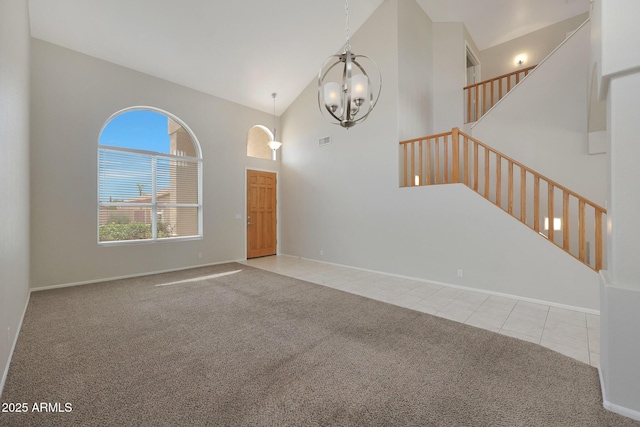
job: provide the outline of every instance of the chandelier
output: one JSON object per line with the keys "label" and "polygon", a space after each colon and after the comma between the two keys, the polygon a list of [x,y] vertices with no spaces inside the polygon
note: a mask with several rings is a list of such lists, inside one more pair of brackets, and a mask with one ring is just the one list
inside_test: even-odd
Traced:
{"label": "chandelier", "polygon": [[[346,42],[343,54],[329,56],[318,72],[318,105],[321,113],[341,126],[347,129],[366,119],[374,108],[380,95],[382,84],[382,78],[379,69],[373,60],[366,56],[352,53],[349,41],[349,9],[347,0],[345,4],[346,24]],[[373,92],[369,75],[361,64],[362,60],[368,61],[376,71],[378,80],[377,89]]]}

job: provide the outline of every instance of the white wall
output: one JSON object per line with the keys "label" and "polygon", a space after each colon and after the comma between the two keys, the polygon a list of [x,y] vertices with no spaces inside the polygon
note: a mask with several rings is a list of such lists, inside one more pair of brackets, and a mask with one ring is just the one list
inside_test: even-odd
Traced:
{"label": "white wall", "polygon": [[601,289],[601,315],[600,360],[599,366],[602,383],[604,407],[615,412],[640,421],[640,392],[637,387],[640,382],[640,340],[638,340],[638,325],[640,321],[640,292],[637,283],[629,287],[629,284],[619,285],[612,281],[608,274],[604,271]]}
{"label": "white wall", "polygon": [[640,265],[637,258],[640,253],[640,226],[638,222],[638,212],[640,208],[640,194],[638,190],[640,171],[638,167],[640,123],[637,116],[640,109],[640,55],[635,47],[640,43],[640,32],[635,18],[640,15],[640,4],[635,0],[602,1],[596,0],[592,16],[601,35],[601,51],[594,56],[600,62],[603,80],[600,84],[607,96],[608,117],[607,125],[610,148],[608,156],[610,194],[607,230],[608,271],[602,273],[601,344],[600,374],[602,378],[604,406],[616,412],[640,420],[640,345],[638,324],[640,326]]}
{"label": "white wall", "polygon": [[[31,286],[35,288],[153,272],[245,258],[245,166],[261,169],[279,170],[279,162],[246,157],[246,143],[248,130],[255,124],[272,125],[272,115],[254,110],[38,40],[32,39],[32,154],[31,185],[33,211],[31,221],[31,241],[32,249]],[[113,246],[97,246],[97,141],[103,124],[115,112],[127,107],[140,105],[154,106],[174,114],[191,128],[202,145],[203,158],[204,239],[184,242],[166,242]],[[235,214],[242,214],[242,219],[236,219]]]}
{"label": "white wall", "polygon": [[472,136],[596,203],[603,205],[607,198],[606,159],[605,155],[589,155],[587,124],[587,97],[589,85],[589,67],[590,37],[589,24],[586,24],[549,58],[536,69],[472,127]]}
{"label": "white wall", "polygon": [[[447,185],[400,189],[397,184],[398,124],[393,118],[402,103],[391,90],[384,92],[378,108],[368,120],[347,131],[331,124],[319,114],[315,103],[316,83],[312,82],[282,117],[287,146],[283,153],[282,252],[285,254],[520,296],[567,305],[598,309],[598,275],[502,211],[462,185]],[[403,74],[394,63],[398,50],[398,10],[396,1],[384,2],[352,39],[353,50],[370,56],[380,63],[387,87],[398,87]],[[318,148],[317,139],[332,134],[333,143]],[[464,44],[459,53],[464,78]],[[463,269],[464,277],[457,278],[457,269]],[[463,42],[461,27],[457,41]]]}
{"label": "white wall", "polygon": [[464,44],[462,23],[438,23],[433,23],[434,60],[434,133],[448,132],[454,127],[462,127],[464,120],[464,98],[462,89],[466,83],[466,53]]}
{"label": "white wall", "polygon": [[633,70],[638,70],[640,63],[640,52],[637,48],[637,44],[640,39],[640,28],[637,24],[637,18],[640,13],[640,3],[633,0],[617,0],[613,1],[600,1],[601,9],[602,76],[610,76]]}
{"label": "white wall", "polygon": [[29,61],[30,42],[28,8],[27,0],[0,0],[0,192],[0,376],[0,395],[7,375],[10,357],[28,299],[29,280]]}
{"label": "white wall", "polygon": [[[588,12],[554,24],[501,44],[480,51],[480,59],[482,66],[482,79],[485,80],[538,64],[566,39],[567,33],[573,31],[588,19]],[[515,56],[526,53],[527,62],[519,66],[514,62]]]}
{"label": "white wall", "polygon": [[415,1],[400,1],[398,5],[398,92],[399,108],[398,112],[399,128],[399,139],[404,140],[433,134],[433,118],[434,114],[433,103],[434,85],[432,23],[430,19]]}
{"label": "white wall", "polygon": [[[282,153],[282,252],[316,259],[340,261],[354,265],[366,257],[366,253],[356,254],[351,252],[360,248],[351,244],[352,237],[359,239],[362,233],[368,234],[366,224],[370,222],[371,210],[377,210],[381,194],[397,189],[397,172],[399,131],[398,108],[398,9],[396,1],[385,1],[351,39],[352,51],[369,56],[378,63],[385,83],[378,105],[367,120],[348,130],[332,124],[320,114],[316,105],[317,89],[315,80],[311,82],[282,117],[283,138],[288,142]],[[333,143],[318,148],[318,139],[331,135]]]}
{"label": "white wall", "polygon": [[434,133],[448,132],[455,127],[463,128],[464,124],[465,104],[463,89],[466,85],[466,55],[467,45],[478,59],[480,53],[463,23],[438,23],[433,23],[434,99]]}

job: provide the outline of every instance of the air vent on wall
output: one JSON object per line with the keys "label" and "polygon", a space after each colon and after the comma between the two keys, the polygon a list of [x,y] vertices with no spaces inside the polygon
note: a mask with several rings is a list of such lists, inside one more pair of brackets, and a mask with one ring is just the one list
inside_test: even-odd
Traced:
{"label": "air vent on wall", "polygon": [[325,136],[327,137],[319,138],[318,143],[319,146],[323,146],[331,143],[331,136]]}

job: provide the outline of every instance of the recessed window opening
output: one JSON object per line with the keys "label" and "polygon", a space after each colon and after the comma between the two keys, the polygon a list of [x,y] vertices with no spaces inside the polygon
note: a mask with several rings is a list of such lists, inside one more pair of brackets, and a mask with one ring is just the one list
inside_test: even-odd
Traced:
{"label": "recessed window opening", "polygon": [[182,121],[166,112],[150,107],[134,107],[117,112],[107,121],[100,134],[98,146],[98,244],[202,238],[202,158],[199,144],[193,133]]}
{"label": "recessed window opening", "polygon": [[269,142],[273,140],[274,136],[271,130],[262,125],[256,125],[249,130],[247,140],[247,156],[271,160],[272,158],[272,150],[269,146]]}

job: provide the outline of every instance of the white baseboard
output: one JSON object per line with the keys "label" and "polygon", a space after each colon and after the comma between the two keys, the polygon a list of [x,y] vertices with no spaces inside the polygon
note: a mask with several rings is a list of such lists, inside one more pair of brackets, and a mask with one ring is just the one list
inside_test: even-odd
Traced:
{"label": "white baseboard", "polygon": [[527,302],[546,305],[569,310],[581,312],[589,314],[600,315],[600,310],[596,310],[587,308],[574,306],[548,301],[531,298],[510,294],[492,291],[442,282],[420,278],[379,271],[347,265],[329,262],[320,260],[302,257],[284,254],[280,254],[283,256],[330,265],[347,268],[379,274],[387,276],[405,279],[441,286],[476,292],[503,297],[521,300]]}
{"label": "white baseboard", "polygon": [[246,261],[246,259],[237,259],[235,260],[231,260],[218,262],[171,269],[147,272],[139,273],[128,275],[109,277],[85,281],[66,283],[35,288],[31,288],[31,292],[36,292],[54,289],[78,286],[115,280],[125,279],[152,275],[186,270],[229,263]]}
{"label": "white baseboard", "polygon": [[29,304],[30,298],[30,293],[29,293],[24,307],[22,315],[16,329],[16,333],[12,344],[9,352],[9,356],[1,379],[0,380],[0,399],[4,388],[8,374],[9,369],[17,342],[26,313],[27,308]]}
{"label": "white baseboard", "polygon": [[610,411],[624,416],[635,420],[640,421],[640,411],[633,410],[613,403],[609,402],[606,395],[606,391],[605,384],[602,371],[600,367],[598,367],[598,370],[601,387],[601,391],[603,400],[603,407]]}

